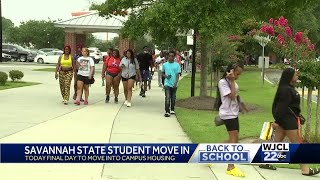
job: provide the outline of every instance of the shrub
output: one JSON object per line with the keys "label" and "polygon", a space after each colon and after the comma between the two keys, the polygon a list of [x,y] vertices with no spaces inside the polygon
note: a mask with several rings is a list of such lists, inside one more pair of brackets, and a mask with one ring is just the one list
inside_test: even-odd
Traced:
{"label": "shrub", "polygon": [[8,76],[5,72],[1,72],[0,70],[0,85],[5,85],[6,81],[7,83]]}
{"label": "shrub", "polygon": [[14,83],[15,80],[19,80],[22,79],[24,75],[23,72],[22,72],[18,70],[12,70],[9,72],[9,76]]}

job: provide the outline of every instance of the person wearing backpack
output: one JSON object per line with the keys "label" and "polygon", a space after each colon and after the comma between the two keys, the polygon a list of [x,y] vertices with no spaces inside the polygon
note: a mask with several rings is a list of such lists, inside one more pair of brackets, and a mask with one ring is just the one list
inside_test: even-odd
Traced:
{"label": "person wearing backpack", "polygon": [[[237,95],[239,90],[239,87],[236,81],[239,77],[242,71],[242,69],[239,65],[235,64],[229,64],[223,76],[220,80],[218,84],[217,98],[216,101],[215,106],[219,108],[219,116],[223,122],[229,135],[229,139],[223,143],[238,143],[239,135],[239,122],[238,115],[240,111],[240,100]],[[246,175],[233,164],[228,164],[226,172],[227,174],[238,177],[243,177]]]}

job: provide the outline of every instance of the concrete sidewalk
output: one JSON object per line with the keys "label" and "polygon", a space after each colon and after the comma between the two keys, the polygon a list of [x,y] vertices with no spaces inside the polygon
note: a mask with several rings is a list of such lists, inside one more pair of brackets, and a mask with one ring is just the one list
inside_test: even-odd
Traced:
{"label": "concrete sidewalk", "polygon": [[[0,143],[110,143],[190,143],[189,139],[180,126],[175,116],[168,118],[164,118],[164,92],[158,87],[153,86],[151,90],[147,92],[147,98],[142,98],[138,95],[138,91],[134,91],[134,96],[132,102],[132,107],[128,108],[120,103],[118,104],[113,103],[113,98],[109,104],[105,104],[100,93],[101,88],[95,87],[91,96],[95,101],[88,106],[81,105],[81,108],[73,109],[74,105],[70,104],[67,108],[72,108],[71,112],[62,115],[11,135],[5,137],[0,140]],[[108,179],[165,180],[180,180],[189,179],[212,180],[239,179],[225,174],[226,164],[214,164],[211,168],[206,164],[0,164],[0,179],[84,179]],[[242,179],[258,180],[261,179],[314,179],[315,177],[302,177],[299,170],[278,169],[277,171],[262,170],[255,166],[247,165],[238,165],[246,173],[247,177]],[[54,103],[46,107],[49,109],[56,109],[61,106],[66,107],[59,103]],[[29,108],[36,104],[38,100],[30,101]],[[40,86],[32,86],[33,90],[37,93]],[[122,93],[119,98],[120,102],[125,101]],[[156,85],[155,77],[152,84]],[[32,90],[28,91],[32,94]]]}

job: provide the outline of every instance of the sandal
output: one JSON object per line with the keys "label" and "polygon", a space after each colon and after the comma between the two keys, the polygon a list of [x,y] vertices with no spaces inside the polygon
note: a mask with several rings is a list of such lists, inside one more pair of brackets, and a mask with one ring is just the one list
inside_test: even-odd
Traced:
{"label": "sandal", "polygon": [[259,165],[259,168],[271,170],[276,170],[278,169],[274,166],[270,164],[263,164]]}
{"label": "sandal", "polygon": [[233,176],[238,177],[245,177],[245,175],[241,170],[236,167],[230,170],[227,170],[226,173]]}
{"label": "sandal", "polygon": [[302,175],[308,176],[312,176],[317,174],[320,173],[320,169],[318,168],[309,168],[309,173],[307,174],[302,173]]}

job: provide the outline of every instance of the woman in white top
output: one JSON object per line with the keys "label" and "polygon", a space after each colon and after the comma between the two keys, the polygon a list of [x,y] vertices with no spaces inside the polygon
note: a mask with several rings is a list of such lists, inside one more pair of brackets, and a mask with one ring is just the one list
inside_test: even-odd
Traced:
{"label": "woman in white top", "polygon": [[88,105],[89,89],[89,85],[94,83],[94,77],[93,79],[94,73],[94,65],[95,67],[94,60],[89,56],[89,52],[88,48],[82,48],[82,57],[79,57],[77,60],[77,64],[79,68],[78,70],[77,81],[77,97],[75,103],[76,105],[80,105],[80,99],[82,95],[83,89],[85,93],[85,96],[84,105]]}
{"label": "woman in white top", "polygon": [[141,77],[140,73],[139,66],[137,59],[134,56],[133,50],[129,49],[126,52],[126,53],[125,57],[122,58],[121,63],[121,74],[123,86],[124,88],[125,100],[124,104],[128,106],[126,107],[131,107],[132,91],[133,86],[135,82],[135,80],[137,80],[141,81]]}
{"label": "woman in white top", "polygon": [[[235,82],[239,77],[243,69],[236,64],[230,64],[227,68],[225,74],[224,72],[223,78],[219,81],[218,86],[217,98],[221,98],[222,103],[219,108],[219,117],[223,120],[229,135],[229,139],[223,143],[238,143],[239,135],[239,123],[238,116],[240,108],[239,105],[239,100],[237,95],[239,88],[237,83]],[[226,173],[237,177],[243,177],[246,175],[242,171],[234,166],[234,164],[228,164],[228,167]]]}

